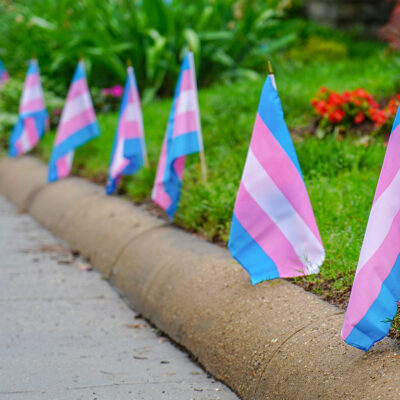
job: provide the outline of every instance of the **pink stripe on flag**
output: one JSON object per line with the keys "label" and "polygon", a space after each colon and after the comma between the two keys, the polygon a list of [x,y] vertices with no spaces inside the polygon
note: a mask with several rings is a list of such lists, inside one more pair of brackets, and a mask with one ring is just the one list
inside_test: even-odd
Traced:
{"label": "pink stripe on flag", "polygon": [[60,126],[57,135],[55,144],[57,145],[65,140],[70,136],[86,126],[96,121],[96,118],[94,110],[91,106],[83,112],[75,116]]}
{"label": "pink stripe on flag", "polygon": [[173,138],[190,132],[198,131],[197,116],[197,111],[190,111],[185,113],[177,115],[174,120],[173,131]]}
{"label": "pink stripe on flag", "polygon": [[25,149],[23,144],[21,140],[20,139],[15,142],[15,147],[17,148],[17,152],[19,156],[20,155],[24,154],[26,150]]}
{"label": "pink stripe on flag", "polygon": [[7,71],[3,71],[3,72],[0,78],[0,83],[1,83],[5,82],[9,80],[9,75]]}
{"label": "pink stripe on flag", "polygon": [[345,318],[345,322],[342,331],[342,338],[346,339],[351,332],[354,326],[358,324],[368,311],[378,296],[381,290],[382,284],[386,279],[390,273],[400,252],[400,212],[398,212],[385,239],[380,247],[359,272],[356,276],[352,289],[351,295]]}
{"label": "pink stripe on flag", "polygon": [[400,168],[400,158],[398,152],[399,147],[400,149],[400,124],[391,134],[387,148],[386,153],[376,191],[374,199],[374,204],[376,201],[391,183]]}
{"label": "pink stripe on flag", "polygon": [[22,105],[21,108],[20,113],[22,114],[27,113],[31,113],[43,110],[45,109],[45,105],[43,99],[44,98],[37,98],[37,99],[30,101],[27,103]]}
{"label": "pink stripe on flag", "polygon": [[24,86],[24,89],[27,89],[39,85],[37,86],[41,85],[41,83],[39,75],[36,73],[27,76]]}
{"label": "pink stripe on flag", "polygon": [[121,124],[119,131],[121,136],[125,138],[126,139],[130,139],[139,138],[142,136],[140,131],[138,122],[136,121],[122,121]]}
{"label": "pink stripe on flag", "polygon": [[185,167],[185,162],[186,158],[185,156],[181,156],[176,159],[173,164],[173,167],[180,180],[182,181]]}
{"label": "pink stripe on flag", "polygon": [[67,102],[87,92],[89,92],[86,80],[86,78],[84,77],[72,83],[68,92],[67,98],[66,100]]}
{"label": "pink stripe on flag", "polygon": [[183,72],[181,80],[180,91],[181,92],[194,89],[194,86],[192,76],[192,70],[190,69],[188,69]]}
{"label": "pink stripe on flag", "polygon": [[35,119],[34,117],[28,117],[24,119],[25,132],[27,133],[27,137],[29,141],[30,145],[30,149],[31,149],[38,143],[39,139],[39,133],[38,135]]}
{"label": "pink stripe on flag", "polygon": [[171,199],[169,195],[165,192],[163,183],[163,179],[165,174],[167,157],[166,141],[164,137],[159,163],[157,170],[156,179],[154,189],[152,194],[152,198],[154,202],[158,204],[159,206],[165,210],[167,210],[171,204]]}
{"label": "pink stripe on flag", "polygon": [[253,239],[274,262],[279,272],[280,277],[286,277],[301,276],[306,272],[303,264],[297,255],[293,247],[278,227],[260,207],[247,191],[242,183],[239,188],[234,214],[243,227]]}
{"label": "pink stripe on flag", "polygon": [[70,172],[71,166],[70,160],[69,157],[69,153],[59,158],[56,162],[57,174],[59,179],[68,176]]}
{"label": "pink stripe on flag", "polygon": [[314,215],[304,182],[295,166],[273,135],[265,125],[261,117],[257,114],[256,120],[250,145],[251,150],[259,162],[291,205],[308,226],[322,246],[322,241],[316,223]]}

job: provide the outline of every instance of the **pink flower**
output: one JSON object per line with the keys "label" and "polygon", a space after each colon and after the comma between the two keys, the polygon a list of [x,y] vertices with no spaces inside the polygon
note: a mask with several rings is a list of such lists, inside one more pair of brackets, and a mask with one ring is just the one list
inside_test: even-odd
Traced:
{"label": "pink flower", "polygon": [[123,87],[119,85],[116,85],[111,88],[112,92],[112,95],[115,97],[121,97],[123,93]]}
{"label": "pink flower", "polygon": [[120,85],[116,85],[110,88],[106,88],[102,89],[102,94],[105,96],[110,96],[118,98],[122,96],[123,92],[123,87]]}

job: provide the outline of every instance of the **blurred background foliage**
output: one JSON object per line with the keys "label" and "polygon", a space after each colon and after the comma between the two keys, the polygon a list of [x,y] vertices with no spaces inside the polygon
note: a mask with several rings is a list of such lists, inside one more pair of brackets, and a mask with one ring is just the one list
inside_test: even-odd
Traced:
{"label": "blurred background foliage", "polygon": [[42,73],[51,79],[49,89],[60,94],[64,94],[79,55],[84,55],[88,73],[96,86],[104,87],[124,80],[126,59],[132,60],[141,89],[145,89],[144,100],[153,98],[155,94],[171,95],[182,55],[190,45],[195,54],[200,87],[219,81],[227,81],[244,77],[255,79],[259,73],[265,71],[266,57],[281,52],[300,40],[313,35],[313,27],[301,17],[302,0],[171,0],[109,0],[105,1],[87,0],[26,0],[22,1],[0,0],[0,58],[7,60],[7,67],[13,77],[25,69],[20,67],[34,54],[39,58]]}

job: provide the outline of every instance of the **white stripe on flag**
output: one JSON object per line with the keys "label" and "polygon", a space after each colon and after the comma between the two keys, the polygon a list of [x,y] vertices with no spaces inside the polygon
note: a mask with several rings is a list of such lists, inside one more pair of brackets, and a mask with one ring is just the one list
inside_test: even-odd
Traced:
{"label": "white stripe on flag", "polygon": [[20,137],[19,141],[21,144],[24,152],[26,152],[30,150],[31,148],[31,144],[28,138],[28,135],[26,130],[25,127]]}
{"label": "white stripe on flag", "polygon": [[64,105],[64,110],[62,115],[60,124],[65,123],[77,115],[91,108],[92,106],[90,95],[87,91],[72,100],[67,100],[65,107]]}
{"label": "white stripe on flag", "polygon": [[124,141],[123,139],[119,139],[117,143],[116,149],[113,158],[112,164],[110,168],[110,175],[112,179],[115,179],[120,173],[123,168],[125,168],[128,163],[128,160],[123,157],[123,149]]}
{"label": "white stripe on flag", "polygon": [[21,103],[22,105],[23,106],[29,102],[43,97],[43,93],[42,89],[40,85],[36,85],[32,87],[31,87],[23,92],[23,95]]}
{"label": "white stripe on flag", "polygon": [[383,193],[373,205],[371,211],[363,244],[356,273],[356,275],[361,271],[363,267],[376,252],[384,241],[391,227],[393,220],[400,209],[400,172],[399,170],[393,180]]}
{"label": "white stripe on flag", "polygon": [[196,94],[194,90],[188,90],[180,93],[178,97],[177,102],[178,106],[176,111],[176,115],[182,114],[191,111],[193,111],[197,109],[196,98]]}
{"label": "white stripe on flag", "polygon": [[140,121],[140,111],[137,103],[129,103],[126,108],[125,113],[125,121]]}
{"label": "white stripe on flag", "polygon": [[260,164],[250,148],[248,155],[242,179],[242,182],[249,193],[257,203],[282,232],[291,244],[299,258],[309,273],[315,273],[319,271],[319,267],[322,263],[324,258],[324,250],[320,243],[311,230],[282,193],[265,170]]}

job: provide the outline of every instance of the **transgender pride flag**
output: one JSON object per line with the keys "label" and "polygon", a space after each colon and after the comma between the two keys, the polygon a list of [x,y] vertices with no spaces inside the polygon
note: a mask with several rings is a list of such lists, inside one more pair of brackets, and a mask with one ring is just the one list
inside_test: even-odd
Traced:
{"label": "transgender pride flag", "polygon": [[400,156],[400,111],[398,110],[388,145],[369,219],[349,302],[342,331],[342,338],[349,344],[362,350],[367,351],[378,341],[384,338],[388,333],[393,319],[397,311],[397,304],[400,299]]}
{"label": "transgender pride flag", "polygon": [[98,136],[100,132],[87,83],[85,71],[84,62],[80,61],[75,71],[73,78],[62,113],[61,118],[49,164],[49,170],[48,181],[52,182],[68,176],[71,170],[74,153],[74,150],[88,141]]}
{"label": "transgender pride flag", "polygon": [[9,80],[9,75],[4,65],[0,59],[0,87],[6,82]]}
{"label": "transgender pride flag", "polygon": [[40,78],[38,63],[36,59],[32,59],[29,64],[19,109],[19,117],[10,137],[9,156],[13,157],[22,155],[35,147],[45,132],[48,119],[48,114],[45,107],[43,91]]}
{"label": "transgender pride flag", "polygon": [[269,75],[266,80],[262,92],[252,137],[234,209],[228,246],[233,256],[249,273],[253,285],[262,281],[280,277],[291,277],[318,272],[325,256],[324,250],[292,140],[284,120],[282,106],[275,86],[274,75]]}
{"label": "transgender pride flag", "polygon": [[110,194],[115,191],[119,180],[122,175],[134,174],[141,168],[146,158],[146,151],[142,115],[139,95],[133,67],[129,66],[127,70],[127,78],[120,108],[119,119],[114,141],[109,169],[108,182],[106,188],[106,193]]}
{"label": "transgender pride flag", "polygon": [[152,194],[153,201],[166,211],[171,220],[176,212],[178,206],[183,175],[185,164],[185,156],[194,153],[203,151],[203,146],[200,121],[193,54],[192,52],[188,52],[182,64],[169,117],[167,128],[163,143],[155,181]]}

